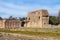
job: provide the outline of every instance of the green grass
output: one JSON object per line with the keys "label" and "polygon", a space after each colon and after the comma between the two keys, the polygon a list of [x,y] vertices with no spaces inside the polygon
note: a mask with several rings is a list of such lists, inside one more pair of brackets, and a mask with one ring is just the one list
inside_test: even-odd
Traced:
{"label": "green grass", "polygon": [[0,32],[10,33],[14,33],[23,34],[35,35],[39,35],[48,36],[59,36],[60,38],[60,29],[58,28],[53,28],[55,29],[51,28],[22,28],[18,29],[0,29]]}

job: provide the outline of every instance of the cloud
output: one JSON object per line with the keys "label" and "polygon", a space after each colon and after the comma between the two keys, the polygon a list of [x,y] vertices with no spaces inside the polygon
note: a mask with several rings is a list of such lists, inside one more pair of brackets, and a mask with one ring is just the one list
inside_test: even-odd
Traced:
{"label": "cloud", "polygon": [[[25,13],[25,12],[12,9],[11,9],[0,7],[0,12],[2,12],[6,13],[5,17],[7,15],[12,16],[10,15],[15,16],[20,16],[20,17],[24,15]],[[4,14],[3,13],[3,15],[4,15]]]}
{"label": "cloud", "polygon": [[[50,15],[56,15],[54,16],[58,15],[58,12],[60,8],[60,5],[56,5],[52,7],[53,6],[43,5],[36,4],[32,5],[33,4],[29,5],[31,4],[27,5],[26,4],[22,5],[17,5],[12,3],[4,2],[0,2],[0,15],[2,12],[3,15],[2,16],[6,17],[11,15],[14,16],[20,17],[18,16],[22,17],[27,16],[27,13],[34,10],[45,9],[47,9]],[[4,15],[5,12],[6,15]],[[31,0],[31,1],[32,1],[33,0]]]}
{"label": "cloud", "polygon": [[23,6],[15,5],[11,3],[1,2],[3,3],[0,3],[2,5],[9,8],[18,9],[27,9],[26,6]]}

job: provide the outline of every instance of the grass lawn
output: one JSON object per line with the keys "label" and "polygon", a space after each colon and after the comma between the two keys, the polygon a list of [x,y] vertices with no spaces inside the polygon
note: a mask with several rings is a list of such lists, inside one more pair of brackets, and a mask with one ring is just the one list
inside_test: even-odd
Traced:
{"label": "grass lawn", "polygon": [[51,28],[21,28],[19,29],[0,29],[0,32],[10,33],[14,33],[23,34],[35,35],[39,35],[48,36],[59,36],[60,38],[60,28],[53,28],[55,29]]}

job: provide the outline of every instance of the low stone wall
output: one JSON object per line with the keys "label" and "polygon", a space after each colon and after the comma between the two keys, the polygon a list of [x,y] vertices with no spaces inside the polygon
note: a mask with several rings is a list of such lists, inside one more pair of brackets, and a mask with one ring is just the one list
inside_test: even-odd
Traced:
{"label": "low stone wall", "polygon": [[48,25],[44,25],[43,28],[60,28],[60,25],[54,25],[46,24]]}

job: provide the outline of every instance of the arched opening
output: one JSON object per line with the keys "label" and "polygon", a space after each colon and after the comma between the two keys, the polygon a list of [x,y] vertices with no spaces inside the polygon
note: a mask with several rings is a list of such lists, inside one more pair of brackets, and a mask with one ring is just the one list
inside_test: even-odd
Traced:
{"label": "arched opening", "polygon": [[40,20],[40,15],[39,18]]}
{"label": "arched opening", "polygon": [[25,22],[23,21],[22,20],[21,27],[24,27]]}
{"label": "arched opening", "polygon": [[29,19],[30,21],[30,18]]}

